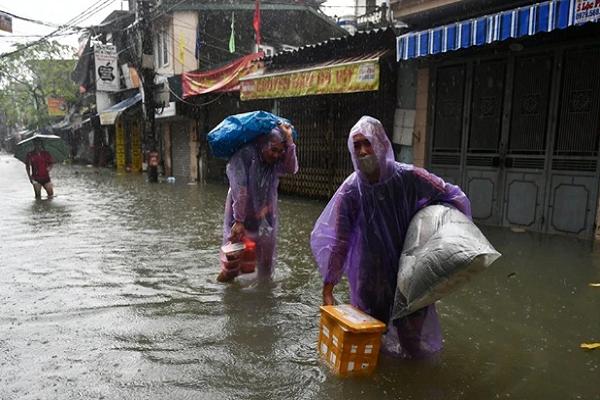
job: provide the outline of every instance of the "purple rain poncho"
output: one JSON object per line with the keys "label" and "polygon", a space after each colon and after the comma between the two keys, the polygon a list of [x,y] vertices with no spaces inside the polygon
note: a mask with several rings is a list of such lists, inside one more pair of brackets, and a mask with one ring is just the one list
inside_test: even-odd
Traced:
{"label": "purple rain poncho", "polygon": [[[239,221],[243,222],[245,227],[245,235],[256,243],[257,264],[256,269],[259,277],[268,277],[272,275],[274,266],[276,238],[278,228],[277,205],[279,177],[284,174],[295,174],[298,169],[295,144],[287,145],[280,130],[276,128],[269,133],[261,136],[243,146],[234,153],[227,164],[226,171],[229,181],[230,188],[226,200],[223,233],[223,244],[227,243],[234,222]],[[286,150],[275,163],[270,164],[264,161],[261,155],[263,150],[275,142],[283,142]]]}
{"label": "purple rain poncho", "polygon": [[[440,178],[423,169],[395,161],[391,144],[380,122],[374,118],[363,116],[351,130],[348,143],[355,171],[345,181],[336,192],[318,219],[311,234],[311,248],[325,284],[338,284],[345,272],[349,280],[351,304],[387,324],[388,328],[382,342],[382,349],[393,356],[402,357],[423,357],[438,351],[442,348],[442,334],[435,308],[433,304],[405,317],[390,322],[390,317],[395,295],[399,261],[407,229],[411,219],[417,211],[428,205],[439,203],[449,203],[471,218],[470,204],[465,194],[456,186],[446,183]],[[369,140],[379,163],[380,171],[379,181],[371,184],[358,166],[358,160],[354,150],[353,137],[361,133]]]}

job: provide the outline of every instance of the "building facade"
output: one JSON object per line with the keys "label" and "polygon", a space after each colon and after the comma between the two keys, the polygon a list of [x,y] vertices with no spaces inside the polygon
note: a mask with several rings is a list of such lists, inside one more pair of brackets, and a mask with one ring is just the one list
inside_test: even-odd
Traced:
{"label": "building facade", "polygon": [[[415,114],[413,143],[409,145],[414,155],[414,160],[449,181],[460,185],[471,198],[474,217],[477,221],[494,225],[575,236],[586,239],[595,238],[598,215],[600,111],[600,72],[597,67],[600,58],[600,28],[592,14],[588,17],[576,9],[582,2],[559,0],[519,6],[424,30],[413,29],[397,38],[397,57],[401,67],[410,70],[416,84],[414,108]],[[408,11],[424,5],[406,1],[392,4],[399,13],[418,25],[423,22]]]}

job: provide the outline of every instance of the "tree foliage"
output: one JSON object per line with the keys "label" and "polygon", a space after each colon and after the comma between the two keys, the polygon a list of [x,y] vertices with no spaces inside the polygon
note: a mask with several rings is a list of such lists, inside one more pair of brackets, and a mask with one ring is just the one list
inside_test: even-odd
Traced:
{"label": "tree foliage", "polygon": [[15,45],[15,53],[0,57],[0,115],[6,120],[2,122],[9,126],[16,126],[40,130],[61,118],[49,116],[46,102],[48,97],[66,98],[68,102],[73,102],[77,99],[78,87],[69,77],[76,64],[74,48],[59,43],[55,41],[44,41],[30,47],[22,44]]}

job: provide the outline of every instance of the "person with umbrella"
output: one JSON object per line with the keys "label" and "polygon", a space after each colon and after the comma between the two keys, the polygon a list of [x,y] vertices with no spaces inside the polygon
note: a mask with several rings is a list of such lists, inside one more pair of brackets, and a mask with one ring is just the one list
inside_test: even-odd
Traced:
{"label": "person with umbrella", "polygon": [[52,170],[53,164],[53,159],[49,152],[44,150],[42,141],[36,138],[34,141],[34,149],[28,153],[25,159],[26,170],[30,181],[33,185],[36,199],[41,197],[42,186],[50,199],[54,194],[49,172]]}
{"label": "person with umbrella", "polygon": [[[244,236],[255,242],[257,263],[256,268],[258,277],[271,277],[274,267],[276,237],[278,228],[277,205],[279,177],[284,174],[295,174],[299,168],[293,137],[293,127],[289,122],[279,121],[278,126],[252,140],[236,150],[227,163],[226,170],[230,185],[226,201],[225,214],[223,229],[223,244],[241,241]],[[228,281],[234,278],[236,274],[228,275],[225,267],[216,279],[220,281]]]}

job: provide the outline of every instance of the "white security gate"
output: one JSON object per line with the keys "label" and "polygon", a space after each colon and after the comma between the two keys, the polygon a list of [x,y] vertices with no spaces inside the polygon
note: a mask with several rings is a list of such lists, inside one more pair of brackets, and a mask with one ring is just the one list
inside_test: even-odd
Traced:
{"label": "white security gate", "polygon": [[471,199],[473,216],[478,222],[591,238],[594,228],[598,186],[598,152],[600,129],[600,47],[573,49],[556,49],[548,52],[470,60],[463,62],[438,66],[435,70],[432,88],[433,108],[429,169],[450,182],[459,184]]}

